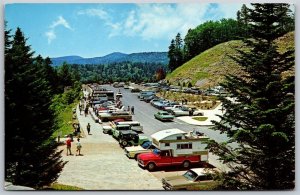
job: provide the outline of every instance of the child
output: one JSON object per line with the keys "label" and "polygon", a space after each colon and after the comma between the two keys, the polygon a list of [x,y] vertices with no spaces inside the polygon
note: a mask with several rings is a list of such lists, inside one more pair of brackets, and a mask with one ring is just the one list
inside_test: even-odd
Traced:
{"label": "child", "polygon": [[77,145],[76,156],[78,155],[82,155],[80,154],[81,148],[82,146],[80,142],[80,138],[77,139],[76,147]]}

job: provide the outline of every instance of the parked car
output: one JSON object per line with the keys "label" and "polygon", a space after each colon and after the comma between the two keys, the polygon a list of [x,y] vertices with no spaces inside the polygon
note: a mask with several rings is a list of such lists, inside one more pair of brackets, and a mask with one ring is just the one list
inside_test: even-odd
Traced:
{"label": "parked car", "polygon": [[102,127],[103,129],[103,133],[106,134],[110,134],[111,136],[112,132],[112,127],[107,125],[106,125]]}
{"label": "parked car", "polygon": [[155,98],[151,100],[150,103],[153,107],[154,105],[154,103],[158,102],[162,99],[156,98]]}
{"label": "parked car", "polygon": [[120,131],[119,136],[119,142],[122,147],[133,146],[137,146],[143,144],[144,142],[148,142],[150,141],[148,137],[140,135],[139,136],[137,132],[130,130],[128,131]]}
{"label": "parked car", "polygon": [[195,168],[189,170],[182,175],[180,175],[168,177],[163,178],[162,181],[163,188],[166,190],[211,190],[215,187],[217,186],[217,182],[213,180],[212,174],[213,170],[212,169],[204,168]]}
{"label": "parked car", "polygon": [[160,111],[155,114],[154,115],[155,118],[162,121],[172,121],[174,120],[174,116],[169,114],[168,112],[164,111]]}
{"label": "parked car", "polygon": [[128,158],[132,158],[137,159],[137,156],[142,153],[146,153],[150,152],[154,149],[156,149],[156,148],[152,143],[151,141],[147,141],[149,142],[145,142],[139,146],[137,146],[125,147],[125,151],[126,155]]}
{"label": "parked car", "polygon": [[176,105],[180,105],[179,104],[178,102],[174,102],[170,101],[172,102],[168,102],[161,106],[161,109],[167,111],[171,108],[172,108]]}
{"label": "parked car", "polygon": [[153,99],[157,97],[154,95],[149,95],[151,96],[146,96],[143,98],[143,102],[144,101],[148,103]]}
{"label": "parked car", "polygon": [[143,126],[141,126],[140,122],[136,121],[114,121],[116,125],[121,125],[121,124],[125,125],[129,125],[131,126],[131,130],[136,131],[138,133],[142,133],[143,131]]}
{"label": "parked car", "polygon": [[125,120],[132,120],[132,115],[128,112],[123,112],[125,111],[121,112],[122,111],[118,112],[113,112],[99,113],[99,119],[103,122],[109,121],[113,121],[113,120],[121,118]]}
{"label": "parked car", "polygon": [[204,115],[203,111],[199,110],[192,109],[187,107],[181,107],[183,108],[175,109],[174,109],[169,112],[173,115],[177,117],[180,116],[202,116]]}
{"label": "parked car", "polygon": [[130,125],[113,125],[112,123],[111,127],[112,125],[112,136],[118,140],[119,140],[119,136],[121,131],[129,131],[130,129]]}

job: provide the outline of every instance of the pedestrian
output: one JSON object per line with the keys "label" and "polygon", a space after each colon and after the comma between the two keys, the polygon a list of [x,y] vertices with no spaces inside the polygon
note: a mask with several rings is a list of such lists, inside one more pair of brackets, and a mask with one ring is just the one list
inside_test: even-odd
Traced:
{"label": "pedestrian", "polygon": [[186,98],[185,101],[186,106],[188,101]]}
{"label": "pedestrian", "polygon": [[68,135],[67,138],[66,142],[67,150],[67,156],[70,155],[72,155],[71,150],[71,143],[72,141],[70,135]]}
{"label": "pedestrian", "polygon": [[90,123],[88,123],[87,128],[88,136],[90,133]]}
{"label": "pedestrian", "polygon": [[80,138],[78,138],[77,140],[76,147],[77,145],[76,156],[78,155],[82,155],[80,154],[82,146],[80,142]]}
{"label": "pedestrian", "polygon": [[81,115],[82,108],[80,103],[79,107],[80,115]]}
{"label": "pedestrian", "polygon": [[88,106],[86,106],[85,109],[85,118],[88,114]]}
{"label": "pedestrian", "polygon": [[132,106],[131,108],[131,112],[134,116],[134,106]]}
{"label": "pedestrian", "polygon": [[130,111],[130,107],[129,105],[127,111],[129,112]]}

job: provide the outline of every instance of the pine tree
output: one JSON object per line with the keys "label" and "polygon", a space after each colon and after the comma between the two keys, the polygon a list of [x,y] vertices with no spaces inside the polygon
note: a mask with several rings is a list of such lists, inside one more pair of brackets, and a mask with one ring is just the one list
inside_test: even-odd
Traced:
{"label": "pine tree", "polygon": [[33,62],[33,53],[30,46],[26,45],[26,39],[21,31],[18,27],[13,38],[11,49],[5,51],[7,56],[11,56],[11,60],[5,61],[5,180],[17,185],[22,185],[37,188],[48,185],[56,180],[65,163],[61,159],[61,151],[57,152],[57,145],[52,135],[55,130],[54,115],[53,111],[49,109],[52,95],[49,89],[49,83],[46,79],[42,69]]}
{"label": "pine tree", "polygon": [[[220,157],[220,159],[229,167],[231,171],[221,174],[219,178],[224,189],[238,190],[256,190],[293,189],[295,184],[295,104],[294,77],[283,77],[282,73],[291,69],[294,65],[294,51],[290,50],[282,54],[278,52],[274,40],[282,34],[280,30],[280,22],[282,19],[282,14],[277,14],[276,10],[282,5],[280,4],[252,4],[253,8],[248,8],[249,14],[249,34],[252,38],[244,41],[249,50],[246,51],[238,50],[239,57],[232,57],[242,68],[244,75],[236,76],[231,75],[226,77],[226,80],[223,86],[232,96],[236,98],[236,102],[232,102],[222,97],[223,106],[226,111],[219,122],[214,121],[214,129],[226,133],[229,138],[228,142],[220,143],[210,140],[208,146],[209,150]],[[234,142],[237,146],[229,144]]]}
{"label": "pine tree", "polygon": [[176,53],[175,42],[173,38],[171,41],[171,45],[170,43],[168,54],[169,60],[168,68],[172,71],[175,70],[176,66],[176,59],[175,55],[176,55],[175,51]]}
{"label": "pine tree", "polygon": [[181,37],[180,33],[178,33],[175,38],[175,57],[176,61],[175,65],[175,69],[182,65],[183,63],[183,41]]}

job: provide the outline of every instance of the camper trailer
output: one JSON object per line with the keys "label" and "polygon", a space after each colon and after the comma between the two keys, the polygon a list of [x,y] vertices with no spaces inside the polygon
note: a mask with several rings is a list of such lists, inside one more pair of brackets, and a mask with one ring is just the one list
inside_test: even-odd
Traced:
{"label": "camper trailer", "polygon": [[174,165],[181,165],[185,168],[188,168],[192,163],[207,162],[208,160],[208,150],[206,149],[206,145],[204,141],[208,140],[208,137],[200,134],[197,134],[193,131],[188,133],[179,129],[167,129],[155,133],[151,136],[153,145],[159,149],[157,149],[150,153],[146,153],[138,155],[138,164],[142,167],[146,167],[150,171],[154,170],[157,167],[169,166]]}

